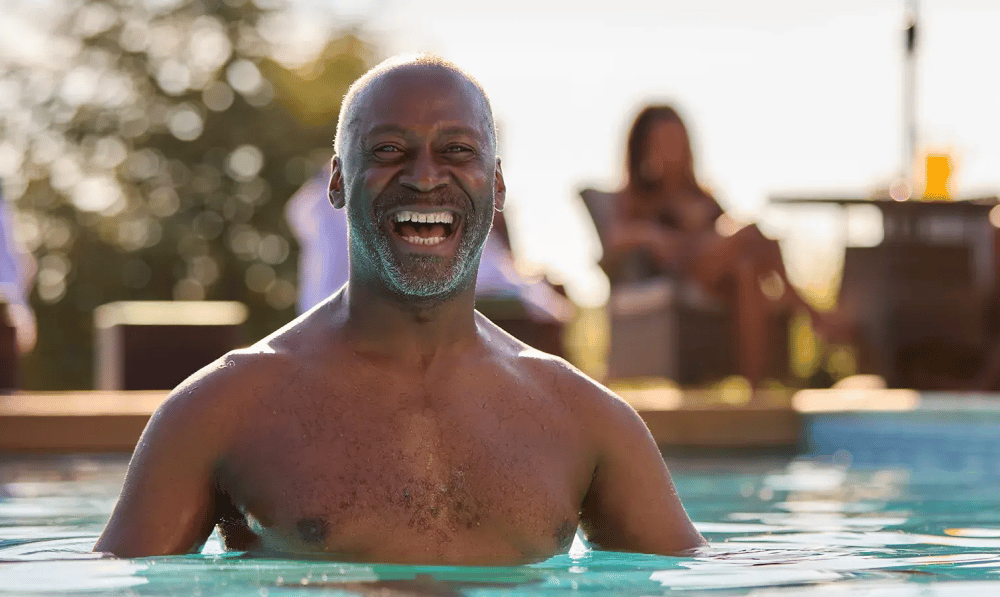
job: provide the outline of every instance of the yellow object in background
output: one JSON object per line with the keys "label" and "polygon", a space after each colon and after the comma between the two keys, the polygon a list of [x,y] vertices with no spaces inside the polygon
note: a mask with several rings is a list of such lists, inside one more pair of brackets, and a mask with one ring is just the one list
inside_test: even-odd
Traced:
{"label": "yellow object in background", "polygon": [[923,196],[924,200],[951,200],[950,180],[953,170],[951,155],[945,154],[927,154],[925,161],[925,188]]}

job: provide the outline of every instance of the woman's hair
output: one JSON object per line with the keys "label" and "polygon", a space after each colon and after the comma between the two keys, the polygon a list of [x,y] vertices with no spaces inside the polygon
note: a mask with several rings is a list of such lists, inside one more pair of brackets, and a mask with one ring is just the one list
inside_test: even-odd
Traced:
{"label": "woman's hair", "polygon": [[667,105],[652,105],[644,108],[637,116],[630,131],[627,142],[626,161],[627,185],[646,191],[651,191],[655,189],[655,181],[650,181],[643,176],[642,169],[642,164],[646,156],[644,155],[651,130],[655,124],[662,121],[675,123],[683,129],[686,143],[684,161],[682,166],[684,170],[683,174],[684,182],[690,189],[705,193],[696,180],[693,162],[693,155],[687,128],[676,109]]}

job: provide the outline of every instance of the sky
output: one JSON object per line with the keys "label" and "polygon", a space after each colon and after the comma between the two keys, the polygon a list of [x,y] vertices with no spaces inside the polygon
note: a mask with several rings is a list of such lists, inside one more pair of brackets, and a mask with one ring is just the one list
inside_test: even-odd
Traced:
{"label": "sky", "polygon": [[[290,48],[305,54],[319,46],[330,29],[360,22],[384,56],[404,52],[434,51],[472,72],[490,93],[498,123],[508,198],[507,214],[520,267],[527,273],[543,272],[566,285],[572,299],[583,305],[601,304],[607,297],[607,283],[596,264],[600,247],[577,192],[586,185],[613,191],[622,184],[625,136],[635,114],[648,102],[668,102],[680,108],[692,133],[699,177],[729,212],[780,238],[793,283],[819,293],[836,275],[845,242],[870,243],[879,240],[879,224],[868,214],[855,212],[847,226],[837,210],[814,207],[790,209],[768,205],[774,195],[868,195],[895,180],[902,168],[902,80],[904,11],[908,0],[614,0],[512,0],[489,4],[452,0],[296,0],[286,24]],[[918,152],[949,152],[955,162],[954,187],[959,197],[1000,194],[1000,39],[1000,3],[995,0],[919,0]],[[17,25],[0,19],[0,41]],[[15,0],[0,0],[0,14],[11,11]],[[17,44],[30,46],[32,40],[19,28]]]}
{"label": "sky", "polygon": [[[679,106],[693,134],[698,175],[727,210],[781,238],[793,283],[821,290],[836,274],[845,243],[877,243],[880,225],[863,212],[854,214],[848,227],[839,211],[814,207],[793,209],[769,206],[769,196],[869,195],[893,182],[902,170],[902,63],[906,0],[721,0],[677,1],[514,0],[470,10],[470,3],[453,0],[391,0],[375,5],[356,0],[334,4],[342,19],[363,18],[385,53],[434,51],[468,69],[489,91],[499,124],[509,213],[521,266],[527,271],[543,270],[566,284],[576,302],[593,305],[606,299],[607,283],[594,264],[600,248],[577,193],[585,186],[614,190],[622,184],[625,136],[637,111],[648,102],[666,102]],[[958,197],[1000,194],[1000,46],[1000,3],[993,0],[920,0],[918,11],[918,153],[948,152],[955,163],[953,186]],[[296,11],[319,23],[321,1],[301,0]]]}

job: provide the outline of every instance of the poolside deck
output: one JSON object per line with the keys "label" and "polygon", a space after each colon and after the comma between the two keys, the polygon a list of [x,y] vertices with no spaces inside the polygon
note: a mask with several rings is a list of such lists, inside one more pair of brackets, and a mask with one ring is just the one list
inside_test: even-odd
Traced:
{"label": "poolside deck", "polygon": [[[856,412],[898,412],[927,408],[927,396],[911,390],[858,389],[803,390],[793,395],[763,395],[752,404],[721,392],[688,391],[666,388],[618,389],[619,394],[635,407],[662,448],[777,449],[795,449],[802,440],[803,418],[821,413]],[[128,452],[132,450],[151,414],[167,395],[167,391],[81,391],[74,392],[28,393],[0,396],[0,452]],[[997,396],[979,396],[994,409],[998,403]],[[963,395],[961,409],[967,409],[976,396]],[[943,397],[938,396],[931,401],[940,409]]]}
{"label": "poolside deck", "polygon": [[[17,394],[0,397],[0,451],[27,452],[64,452],[131,451],[151,414],[168,394],[164,391],[120,392],[104,391]],[[786,406],[739,406],[722,402],[704,392],[654,391],[620,392],[639,411],[658,443],[665,447],[747,448],[795,447],[798,443],[801,424],[798,412]]]}
{"label": "poolside deck", "polygon": [[167,391],[83,391],[22,394],[0,396],[0,451],[31,452],[102,452],[131,451],[152,413],[167,396]]}

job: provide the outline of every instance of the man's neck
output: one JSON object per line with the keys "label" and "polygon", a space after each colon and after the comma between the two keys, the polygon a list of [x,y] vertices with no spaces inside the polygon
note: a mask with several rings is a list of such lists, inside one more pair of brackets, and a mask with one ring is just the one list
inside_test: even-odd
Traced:
{"label": "man's neck", "polygon": [[454,295],[442,300],[408,301],[384,291],[380,292],[353,278],[345,287],[342,297],[346,311],[345,330],[352,336],[361,351],[378,353],[406,360],[412,359],[423,362],[440,354],[463,349],[476,339],[474,284]]}

